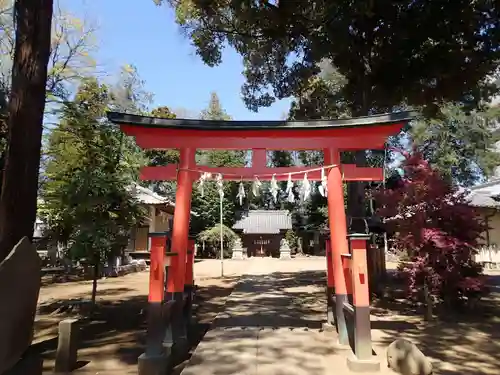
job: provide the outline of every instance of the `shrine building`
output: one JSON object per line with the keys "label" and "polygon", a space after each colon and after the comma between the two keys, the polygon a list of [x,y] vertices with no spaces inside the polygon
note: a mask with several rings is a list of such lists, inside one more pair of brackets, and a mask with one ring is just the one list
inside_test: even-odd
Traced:
{"label": "shrine building", "polygon": [[241,238],[244,251],[247,257],[255,257],[253,256],[263,257],[267,256],[276,257],[280,257],[280,241],[284,238],[287,231],[292,229],[292,222],[290,213],[286,210],[251,210],[244,214],[240,220],[234,224],[233,229]]}

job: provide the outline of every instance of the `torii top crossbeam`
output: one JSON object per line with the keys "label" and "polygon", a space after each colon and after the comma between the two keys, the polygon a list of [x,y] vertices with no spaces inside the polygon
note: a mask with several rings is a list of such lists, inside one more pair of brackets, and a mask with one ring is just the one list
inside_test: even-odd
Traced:
{"label": "torii top crossbeam", "polygon": [[[199,172],[222,173],[225,179],[238,180],[251,180],[256,176],[264,180],[269,179],[275,173],[278,180],[285,180],[287,173],[294,173],[293,180],[299,180],[304,177],[299,172],[301,167],[267,168],[266,150],[317,150],[334,149],[338,151],[350,151],[370,149],[383,149],[388,137],[398,133],[404,125],[412,119],[412,112],[402,112],[346,119],[309,121],[225,121],[186,119],[167,119],[121,113],[110,112],[107,119],[119,125],[124,133],[135,138],[138,146],[144,149],[227,149],[253,150],[252,166],[239,168],[215,168],[193,165]],[[362,168],[351,165],[343,165],[344,179],[348,181],[381,181],[383,172],[381,168]],[[141,180],[171,180],[176,178],[177,170],[176,164],[158,167],[144,167],[141,172]],[[320,170],[308,174],[309,180],[320,180]]]}

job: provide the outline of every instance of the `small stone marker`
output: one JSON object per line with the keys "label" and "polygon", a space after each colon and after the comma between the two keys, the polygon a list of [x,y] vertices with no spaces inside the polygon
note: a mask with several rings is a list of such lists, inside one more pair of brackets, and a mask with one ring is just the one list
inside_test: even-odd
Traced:
{"label": "small stone marker", "polygon": [[67,319],[59,322],[58,343],[55,364],[55,373],[65,373],[73,371],[76,367],[77,359],[79,332],[78,319]]}
{"label": "small stone marker", "polygon": [[432,364],[428,358],[421,352],[415,344],[408,340],[404,339],[397,339],[388,346],[387,353],[387,363],[389,368],[398,373],[404,375],[431,375],[433,371]]}

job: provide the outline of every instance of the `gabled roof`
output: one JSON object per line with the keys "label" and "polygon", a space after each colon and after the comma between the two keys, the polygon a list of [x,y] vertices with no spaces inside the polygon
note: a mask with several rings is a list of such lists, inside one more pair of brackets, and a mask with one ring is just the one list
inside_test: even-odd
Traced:
{"label": "gabled roof", "polygon": [[[131,191],[139,203],[146,205],[158,205],[162,204],[174,208],[176,204],[169,199],[165,197],[159,195],[153,191],[134,182],[129,188],[130,193]],[[37,237],[41,237],[46,225],[41,219],[37,216],[35,224],[34,232],[33,236],[37,238]],[[43,200],[38,199],[38,204],[39,206],[43,204]],[[191,210],[191,215],[197,216],[199,215]]]}
{"label": "gabled roof", "polygon": [[500,208],[500,179],[497,179],[472,187],[470,193],[468,197],[470,200],[470,205],[475,207],[494,208]]}
{"label": "gabled roof", "polygon": [[233,229],[239,230],[243,230],[243,233],[250,234],[276,234],[280,232],[280,230],[285,230],[292,229],[292,222],[290,213],[285,210],[251,210],[243,218],[233,225]]}
{"label": "gabled roof", "polygon": [[169,204],[175,206],[168,198],[159,195],[153,191],[136,183],[131,186],[131,189],[134,193],[135,197],[140,203],[145,204],[151,205],[158,204]]}
{"label": "gabled roof", "polygon": [[[175,207],[175,203],[170,200],[169,198],[161,196],[153,191],[136,183],[134,183],[130,188],[134,193],[135,197],[141,204],[150,205],[157,205],[161,204],[169,206],[173,208]],[[199,215],[191,210],[191,215],[197,216]]]}

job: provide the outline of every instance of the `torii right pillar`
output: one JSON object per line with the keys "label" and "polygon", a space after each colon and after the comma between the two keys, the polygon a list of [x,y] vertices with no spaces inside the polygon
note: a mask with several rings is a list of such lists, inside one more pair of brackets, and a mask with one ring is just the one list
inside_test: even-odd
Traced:
{"label": "torii right pillar", "polygon": [[[327,148],[324,152],[324,165],[334,165],[330,168],[327,181],[328,197],[328,213],[330,232],[331,261],[333,265],[335,296],[335,318],[338,337],[338,344],[346,348],[350,348],[348,329],[345,314],[345,306],[349,307],[354,315],[354,356],[348,358],[348,366],[351,371],[360,372],[376,371],[380,369],[380,363],[372,357],[372,348],[370,328],[369,295],[367,282],[366,245],[366,235],[360,236],[351,236],[352,252],[350,252],[347,233],[347,224],[344,200],[344,191],[339,150]],[[342,257],[351,259],[351,275],[347,275],[350,279],[348,285],[345,273],[350,271],[345,269],[342,263]],[[347,293],[352,293],[354,306],[350,305]]]}

